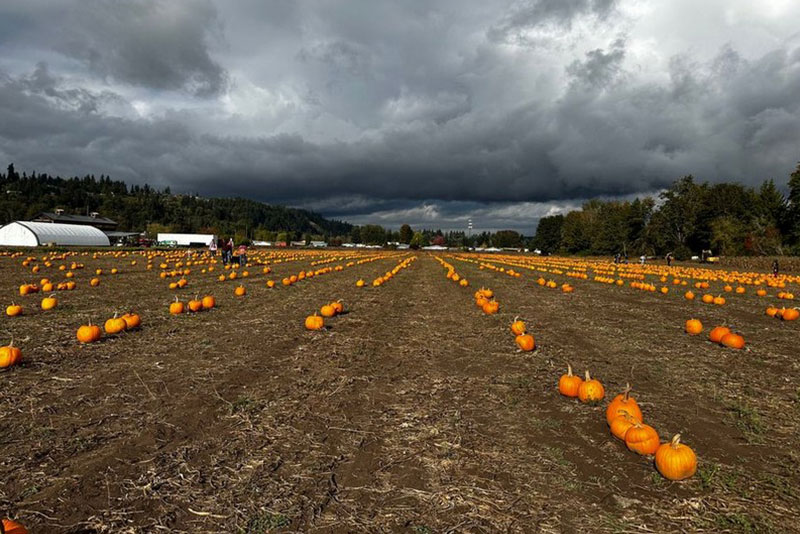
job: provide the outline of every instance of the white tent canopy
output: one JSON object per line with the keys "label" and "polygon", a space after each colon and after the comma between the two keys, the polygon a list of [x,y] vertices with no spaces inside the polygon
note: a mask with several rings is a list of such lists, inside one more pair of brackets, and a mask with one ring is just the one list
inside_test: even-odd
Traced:
{"label": "white tent canopy", "polygon": [[0,246],[27,247],[33,247],[51,244],[65,246],[110,246],[109,240],[103,232],[93,226],[81,225],[22,221],[16,221],[0,228]]}

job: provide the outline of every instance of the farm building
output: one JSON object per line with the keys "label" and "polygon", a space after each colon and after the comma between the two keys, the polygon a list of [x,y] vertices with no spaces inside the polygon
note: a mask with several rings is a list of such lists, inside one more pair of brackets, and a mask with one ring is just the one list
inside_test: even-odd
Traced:
{"label": "farm building", "polygon": [[70,246],[110,246],[109,238],[99,229],[91,226],[42,222],[16,221],[0,228],[0,246],[23,247],[32,247],[49,245]]}
{"label": "farm building", "polygon": [[159,244],[173,244],[179,246],[200,246],[204,247],[209,245],[213,239],[216,241],[217,237],[212,234],[197,234],[175,233],[157,233],[157,240]]}
{"label": "farm building", "polygon": [[64,210],[57,209],[53,212],[41,212],[31,220],[35,222],[93,226],[101,230],[111,232],[117,229],[118,223],[106,217],[102,217],[96,211],[87,216],[81,215],[64,214]]}

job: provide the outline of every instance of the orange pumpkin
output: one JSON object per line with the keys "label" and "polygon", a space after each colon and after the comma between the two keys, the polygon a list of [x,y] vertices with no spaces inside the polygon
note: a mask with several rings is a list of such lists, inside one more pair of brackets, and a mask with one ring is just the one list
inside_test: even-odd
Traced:
{"label": "orange pumpkin", "polygon": [[745,345],[745,341],[743,337],[739,334],[729,332],[722,337],[720,341],[721,344],[727,347],[737,349],[743,349]]}
{"label": "orange pumpkin", "polygon": [[628,383],[622,393],[617,395],[609,404],[606,411],[606,417],[609,424],[614,417],[618,416],[620,411],[627,413],[639,421],[643,420],[642,412],[634,398],[630,396],[631,387]]}
{"label": "orange pumpkin", "polygon": [[176,297],[175,301],[170,304],[169,309],[169,313],[173,315],[181,315],[184,311],[184,304],[177,299]]}
{"label": "orange pumpkin", "polygon": [[324,319],[320,316],[315,313],[314,315],[307,316],[305,320],[305,328],[309,330],[321,330],[324,326]]}
{"label": "orange pumpkin", "polygon": [[532,351],[535,347],[535,341],[533,336],[529,334],[524,334],[516,336],[515,341],[518,347],[523,351]]}
{"label": "orange pumpkin", "polygon": [[597,403],[604,398],[604,389],[601,383],[597,380],[591,378],[588,369],[585,374],[585,381],[579,386],[578,396],[579,400],[584,403]]}
{"label": "orange pumpkin", "polygon": [[687,291],[684,296],[686,300],[694,300],[695,296],[695,294],[691,291]]}
{"label": "orange pumpkin", "polygon": [[333,317],[336,313],[335,309],[330,304],[326,304],[321,307],[320,311],[320,315],[322,315],[322,317],[329,318]]}
{"label": "orange pumpkin", "polygon": [[577,397],[580,386],[584,380],[577,376],[573,375],[571,365],[568,364],[568,369],[567,373],[561,376],[558,383],[558,389],[561,394],[568,397]]}
{"label": "orange pumpkin", "polygon": [[0,534],[29,534],[29,532],[24,526],[17,522],[9,519],[2,519],[0,530]]}
{"label": "orange pumpkin", "polygon": [[628,430],[638,421],[628,413],[622,410],[621,409],[616,416],[612,418],[609,424],[610,431],[614,437],[623,441]]}
{"label": "orange pumpkin", "polygon": [[511,325],[511,332],[516,336],[525,334],[526,330],[526,326],[524,322],[515,317],[515,318]]}
{"label": "orange pumpkin", "polygon": [[0,368],[7,368],[20,362],[22,358],[21,350],[17,347],[14,347],[13,340],[6,346],[0,347]]}
{"label": "orange pumpkin", "polygon": [[709,336],[709,340],[716,343],[719,343],[724,335],[730,333],[730,328],[722,326],[717,326],[710,332]]}
{"label": "orange pumpkin", "polygon": [[120,317],[125,321],[126,325],[126,329],[132,329],[137,328],[141,326],[141,317],[137,314],[128,312]]}
{"label": "orange pumpkin", "polygon": [[197,296],[193,299],[188,301],[187,306],[190,312],[198,312],[202,310],[203,308],[202,302]]}
{"label": "orange pumpkin", "polygon": [[787,321],[792,321],[797,320],[800,315],[800,311],[795,308],[788,308],[784,310],[784,311],[781,317],[782,320]]}
{"label": "orange pumpkin", "polygon": [[89,324],[90,325],[83,325],[78,328],[76,336],[78,340],[82,343],[91,343],[97,341],[101,338],[102,334],[101,330],[98,326]]}
{"label": "orange pumpkin", "polygon": [[689,447],[680,443],[680,434],[676,434],[669,443],[665,443],[659,446],[655,454],[655,464],[658,471],[667,479],[676,481],[688,478],[695,474],[697,467],[697,458],[693,450]]}
{"label": "orange pumpkin", "polygon": [[215,298],[210,295],[206,295],[208,296],[204,296],[201,302],[202,307],[204,310],[208,310],[214,308],[216,304]]}
{"label": "orange pumpkin", "polygon": [[483,305],[482,309],[484,313],[489,315],[497,313],[499,309],[499,302],[492,300]]}
{"label": "orange pumpkin", "polygon": [[243,296],[246,294],[246,290],[243,286],[239,285],[241,286],[236,287],[234,291],[234,294],[237,296]]}
{"label": "orange pumpkin", "polygon": [[115,334],[119,333],[123,331],[127,328],[127,324],[124,319],[118,317],[116,313],[113,318],[108,319],[104,324],[104,329],[107,334]]}
{"label": "orange pumpkin", "polygon": [[685,330],[688,334],[693,335],[697,335],[701,333],[703,329],[703,325],[699,320],[695,319],[691,319],[686,321]]}
{"label": "orange pumpkin", "polygon": [[41,308],[44,310],[49,310],[55,308],[57,305],[57,300],[53,295],[43,298],[41,302]]}
{"label": "orange pumpkin", "polygon": [[11,304],[6,308],[6,312],[7,316],[11,317],[18,316],[22,314],[23,310],[21,305]]}
{"label": "orange pumpkin", "polygon": [[336,314],[338,314],[343,313],[344,309],[343,304],[341,300],[336,300],[338,301],[335,301],[330,304],[334,309]]}
{"label": "orange pumpkin", "polygon": [[648,425],[635,421],[633,425],[629,428],[625,434],[625,442],[628,449],[643,455],[651,455],[656,452],[660,444],[660,440],[658,434],[655,429]]}

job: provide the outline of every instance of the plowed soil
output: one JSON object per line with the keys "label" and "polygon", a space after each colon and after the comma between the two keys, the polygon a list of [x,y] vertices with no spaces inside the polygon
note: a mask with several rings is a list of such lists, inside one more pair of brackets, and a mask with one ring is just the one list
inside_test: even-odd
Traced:
{"label": "plowed soil", "polygon": [[[56,264],[33,276],[18,258],[0,257],[0,294],[26,307],[23,317],[0,317],[0,345],[12,338],[23,351],[23,364],[0,371],[0,514],[17,518],[34,533],[389,532],[429,533],[540,532],[800,532],[800,403],[798,325],[764,316],[764,308],[775,296],[731,295],[725,307],[686,301],[678,291],[663,295],[576,279],[573,294],[536,285],[537,274],[525,272],[518,278],[485,269],[459,255],[441,254],[470,284],[466,289],[445,278],[445,269],[428,253],[414,253],[418,259],[377,288],[370,282],[410,255],[398,253],[271,290],[263,284],[311,267],[311,261],[353,252],[322,252],[275,265],[267,276],[256,266],[244,281],[247,296],[234,297],[235,282],[217,282],[215,273],[192,272],[187,288],[172,292],[137,252],[125,258],[75,256],[87,266],[76,271],[77,290],[57,292],[59,307],[46,313],[39,308],[40,294],[19,297],[18,285],[41,278],[64,279]],[[559,395],[555,384],[569,362],[581,375],[586,368],[605,385],[608,400],[630,382],[647,420],[665,441],[678,432],[699,456],[699,472],[687,482],[669,482],[658,474],[651,459],[634,454],[608,433],[604,404],[591,407]],[[84,346],[74,338],[77,326],[130,310],[142,314],[143,328]],[[747,348],[738,352],[683,333],[684,321],[694,315],[708,326],[730,324],[745,335]],[[215,294],[218,307],[204,313],[170,316],[166,309],[176,294],[184,301],[196,295]],[[327,329],[312,333],[303,328],[304,317],[335,299],[342,299],[347,313],[326,321]],[[524,319],[538,346],[534,352],[518,353],[508,326],[516,315]],[[474,305],[473,292],[482,285],[494,289],[500,313],[488,317]],[[122,273],[102,276],[99,288],[88,287],[95,268],[122,268]]]}

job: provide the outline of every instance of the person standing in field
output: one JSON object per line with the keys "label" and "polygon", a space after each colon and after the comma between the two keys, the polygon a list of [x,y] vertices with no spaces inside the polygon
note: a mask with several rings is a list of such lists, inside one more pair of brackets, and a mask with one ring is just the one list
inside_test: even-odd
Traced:
{"label": "person standing in field", "polygon": [[212,258],[215,258],[217,254],[217,239],[212,237],[211,241],[209,244],[209,253]]}
{"label": "person standing in field", "polygon": [[246,266],[247,262],[247,249],[246,245],[242,244],[238,247],[237,252],[240,266]]}
{"label": "person standing in field", "polygon": [[226,245],[226,249],[228,257],[228,263],[233,263],[234,241],[232,237],[227,241]]}
{"label": "person standing in field", "polygon": [[772,267],[773,277],[778,277],[779,269],[778,259],[775,259],[772,264]]}
{"label": "person standing in field", "polygon": [[231,242],[223,240],[222,251],[222,259],[223,265],[227,265],[230,261],[231,257]]}

